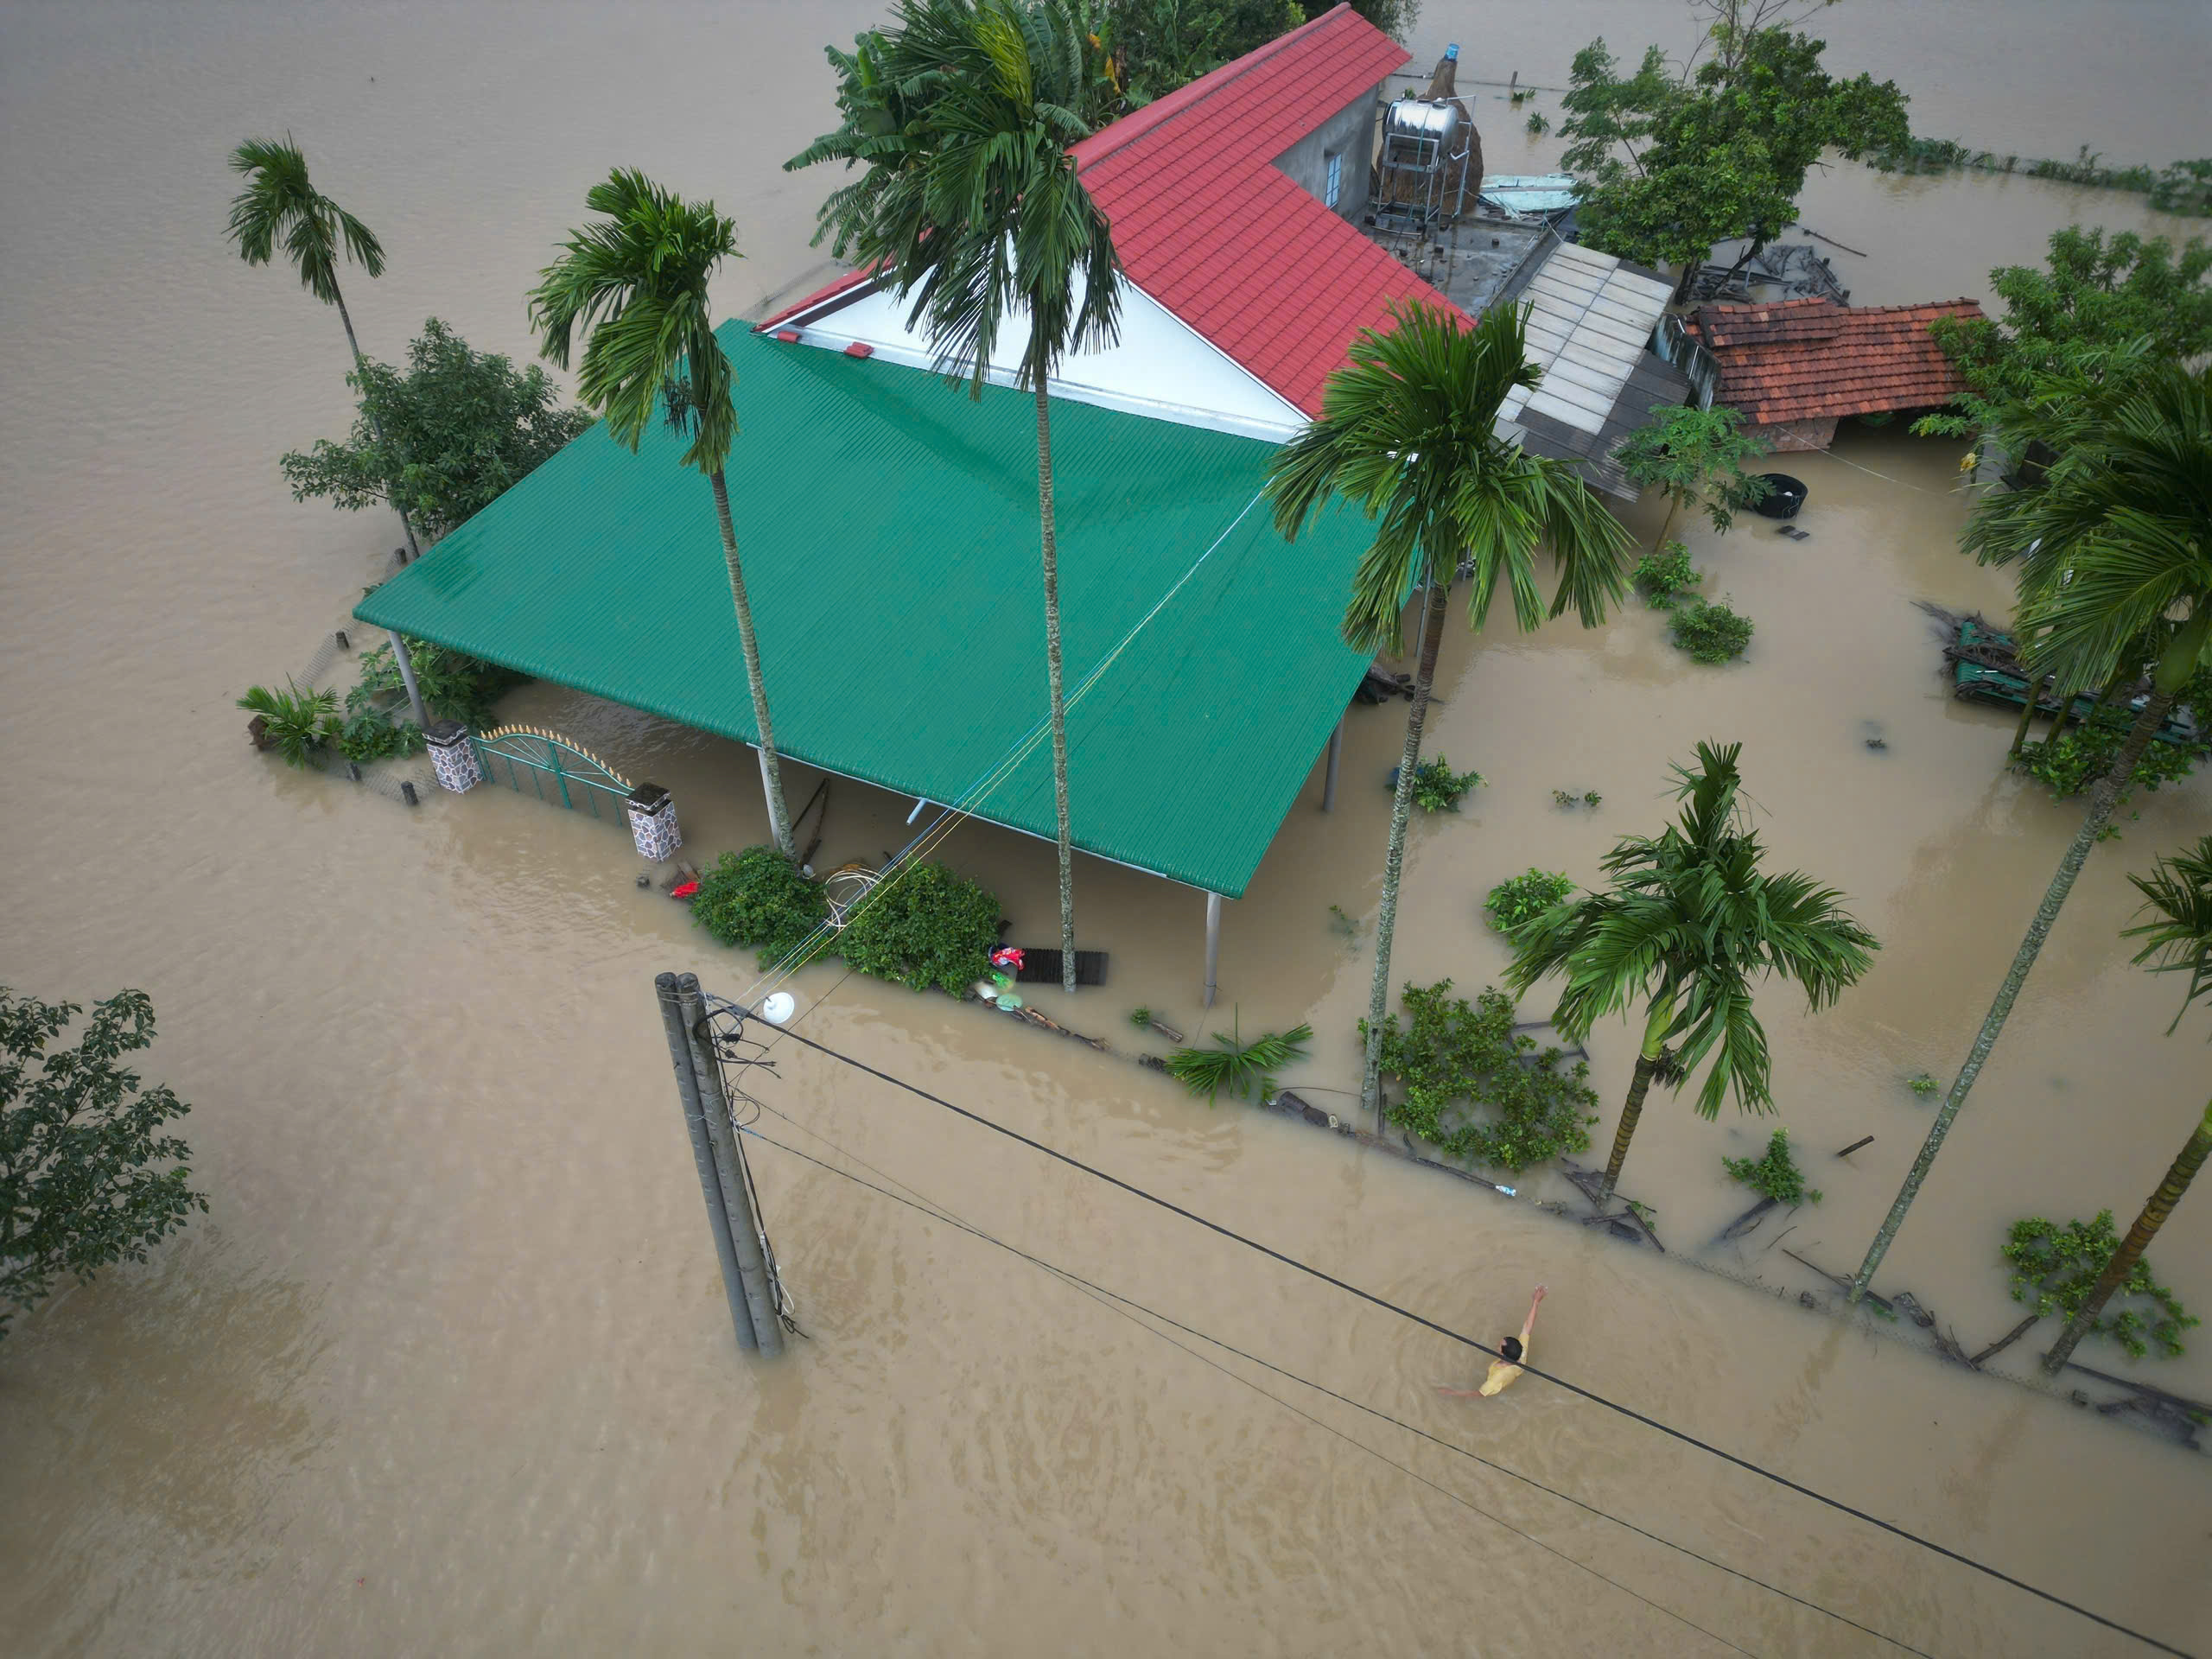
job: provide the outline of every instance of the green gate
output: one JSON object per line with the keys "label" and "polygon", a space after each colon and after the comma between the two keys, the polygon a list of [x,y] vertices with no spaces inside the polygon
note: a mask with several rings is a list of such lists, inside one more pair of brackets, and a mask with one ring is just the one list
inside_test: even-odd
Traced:
{"label": "green gate", "polygon": [[625,804],[635,786],[595,755],[556,734],[524,726],[508,726],[470,735],[469,741],[481,774],[488,780],[502,781],[518,792],[535,792],[541,800],[627,825]]}

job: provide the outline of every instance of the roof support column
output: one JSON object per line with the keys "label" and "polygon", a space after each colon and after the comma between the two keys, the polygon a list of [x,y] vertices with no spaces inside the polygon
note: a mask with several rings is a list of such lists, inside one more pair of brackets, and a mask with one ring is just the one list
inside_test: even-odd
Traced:
{"label": "roof support column", "polygon": [[1332,730],[1327,747],[1324,797],[1321,810],[1325,812],[1332,811],[1337,793],[1343,743],[1348,709]]}
{"label": "roof support column", "polygon": [[410,652],[404,637],[397,631],[389,631],[388,635],[391,644],[395,660],[410,700],[411,712],[418,728],[427,731],[430,723],[416,680]]}
{"label": "roof support column", "polygon": [[1204,1007],[1211,1008],[1216,998],[1223,897],[1218,893],[1208,892],[1206,895],[1206,935],[1205,976],[1203,992]]}

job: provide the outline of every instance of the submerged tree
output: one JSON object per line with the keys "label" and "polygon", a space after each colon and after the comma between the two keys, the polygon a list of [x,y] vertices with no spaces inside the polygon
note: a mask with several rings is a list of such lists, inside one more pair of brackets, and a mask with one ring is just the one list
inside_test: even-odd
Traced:
{"label": "submerged tree", "polygon": [[[231,156],[229,166],[248,181],[232,203],[227,234],[247,264],[268,264],[279,245],[305,287],[317,300],[337,308],[358,374],[365,374],[366,365],[337,278],[341,257],[350,257],[372,279],[383,274],[385,258],[379,240],[365,225],[313,188],[303,153],[288,134],[286,140],[253,139],[239,144]],[[419,556],[421,547],[404,504],[396,500],[411,557]],[[374,403],[364,403],[373,429],[379,417]]]}
{"label": "submerged tree", "polygon": [[[1358,651],[1402,651],[1402,613],[1417,593],[1423,610],[1420,652],[1386,853],[1363,1079],[1363,1103],[1380,1117],[1382,1045],[1389,1014],[1389,965],[1408,821],[1451,586],[1464,566],[1471,573],[1469,624],[1479,631],[1502,589],[1522,632],[1573,608],[1586,626],[1596,626],[1626,591],[1627,532],[1566,462],[1529,455],[1495,430],[1499,409],[1514,389],[1536,385],[1541,373],[1526,357],[1523,310],[1496,306],[1471,329],[1456,312],[1417,302],[1391,305],[1389,331],[1363,330],[1325,386],[1322,416],[1284,445],[1271,461],[1266,487],[1281,533],[1292,539],[1331,499],[1341,497],[1376,523],[1375,539],[1357,566],[1343,627],[1344,639]],[[1538,590],[1535,553],[1548,545],[1559,575],[1548,612]]]}
{"label": "submerged tree", "polygon": [[[2202,1001],[2212,1005],[2212,835],[2181,853],[2158,860],[2150,876],[2130,874],[2152,918],[2126,931],[2126,936],[2146,940],[2133,960],[2156,972],[2177,972],[2186,976],[2183,1004],[2167,1033],[2171,1035],[2191,1006]],[[2042,1362],[2045,1371],[2056,1376],[2082,1338],[2095,1326],[2103,1306],[2116,1290],[2130,1281],[2151,1243],[2212,1153],[2212,1103],[2208,1103],[2202,1117],[2082,1302]]]}
{"label": "submerged tree", "polygon": [[2097,394],[2086,391],[2062,429],[2063,447],[2041,488],[1986,493],[1977,505],[1962,543],[1984,563],[2016,563],[2020,570],[2018,626],[2029,684],[2050,676],[2063,709],[2080,693],[2135,677],[2142,641],[2152,641],[2149,687],[2111,766],[2090,791],[2082,825],[2063,856],[1961,1067],[1855,1279],[1851,1300],[1863,1296],[1993,1048],[2089,852],[2102,837],[2139,761],[2190,677],[2212,661],[2212,372],[2168,365]]}
{"label": "submerged tree", "polygon": [[1613,453],[1626,476],[1641,486],[1658,487],[1669,505],[1653,547],[1663,549],[1675,512],[1702,506],[1716,534],[1732,528],[1735,512],[1753,506],[1764,499],[1770,487],[1763,479],[1745,474],[1744,466],[1764,454],[1764,443],[1742,431],[1743,415],[1723,404],[1703,410],[1692,405],[1655,405],[1651,423],[1630,435]]}
{"label": "submerged tree", "polygon": [[1034,398],[1051,741],[1059,870],[1064,992],[1076,991],[1071,817],[1048,384],[1066,353],[1111,343],[1117,337],[1121,277],[1106,219],[1079,179],[1068,148],[1090,131],[1085,117],[1102,72],[1099,39],[1083,32],[1062,0],[899,0],[895,29],[861,35],[850,55],[830,48],[842,124],[785,164],[787,170],[836,160],[865,170],[823,203],[817,237],[880,276],[899,299],[912,298],[908,325],[925,331],[944,366],[982,397],[1002,328],[1021,334],[1010,378]]}
{"label": "submerged tree", "polygon": [[[1955,409],[1923,416],[1914,430],[1943,435],[1968,435],[2010,428],[2033,428],[2045,409],[2078,400],[2084,389],[2166,362],[2194,360],[2212,351],[2212,244],[2194,238],[2177,251],[2165,239],[2074,226],[2053,233],[2044,267],[2005,266],[1990,271],[1992,289],[2005,305],[2002,318],[1938,318],[1929,332],[1961,371],[1968,389]],[[2046,442],[2036,453],[2044,464],[2056,456]],[[2037,436],[2031,429],[2018,434],[2024,445]]]}
{"label": "submerged tree", "polygon": [[535,363],[518,370],[505,355],[477,353],[439,320],[432,317],[411,345],[406,372],[370,359],[353,378],[362,394],[362,415],[344,444],[319,439],[309,451],[288,453],[279,467],[297,499],[327,498],[350,512],[378,501],[403,507],[433,543],[488,505],[594,423],[589,411],[562,404],[554,381]]}
{"label": "submerged tree", "polygon": [[530,296],[530,314],[546,357],[566,370],[578,330],[586,335],[577,385],[582,400],[606,419],[612,435],[634,453],[657,412],[692,441],[681,461],[704,474],[710,485],[760,742],[760,753],[774,840],[787,856],[795,855],[754,626],[734,531],[725,470],[736,431],[731,366],[712,330],[708,289],[714,270],[737,252],[734,223],[716,213],[712,202],[687,202],[633,169],[616,169],[587,193],[586,207],[605,219],[574,232]]}
{"label": "submerged tree", "polygon": [[1688,803],[1678,823],[1656,837],[1625,836],[1602,862],[1610,887],[1555,906],[1516,931],[1506,982],[1520,995],[1554,972],[1565,982],[1552,1022],[1569,1041],[1584,1041],[1597,1019],[1618,1013],[1643,1015],[1643,1037],[1603,1183],[1607,1194],[1616,1187],[1649,1085],[1662,1072],[1681,1080],[1710,1059],[1696,1109],[1710,1120],[1732,1090],[1742,1111],[1771,1111],[1768,1042],[1751,1001],[1754,980],[1776,974],[1801,986],[1812,1010],[1822,1009],[1865,973],[1879,943],[1840,907],[1840,894],[1798,871],[1770,875],[1762,868],[1764,851],[1739,800],[1738,745],[1698,744],[1695,768],[1676,767],[1677,798]]}
{"label": "submerged tree", "polygon": [[1739,268],[1792,221],[1807,175],[1830,147],[1853,159],[1906,142],[1905,99],[1893,82],[1833,78],[1820,63],[1825,43],[1789,29],[1804,14],[1751,0],[1718,0],[1697,8],[1711,19],[1703,44],[1712,54],[1673,73],[1661,48],[1649,48],[1634,73],[1624,76],[1601,38],[1575,55],[1563,105],[1564,165],[1584,181],[1583,239],[1595,248],[1640,263],[1694,269],[1721,240],[1749,238]]}
{"label": "submerged tree", "polygon": [[151,1248],[208,1205],[188,1184],[188,1147],[160,1129],[190,1109],[165,1085],[142,1090],[140,1077],[117,1062],[150,1044],[156,1026],[150,1001],[143,991],[127,990],[97,1004],[73,1047],[52,1047],[82,1007],[72,1002],[48,1004],[0,988],[0,1337],[15,1314],[44,1300],[64,1274],[83,1282],[117,1261],[143,1262]]}

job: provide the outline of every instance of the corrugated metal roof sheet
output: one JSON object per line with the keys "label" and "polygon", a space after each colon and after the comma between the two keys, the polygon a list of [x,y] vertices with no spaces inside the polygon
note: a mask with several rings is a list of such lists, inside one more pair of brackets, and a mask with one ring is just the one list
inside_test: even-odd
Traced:
{"label": "corrugated metal roof sheet", "polygon": [[[732,321],[718,332],[737,372],[741,432],[729,466],[730,493],[779,747],[795,759],[936,802],[960,801],[1041,718],[1046,706],[1032,399],[1016,390],[987,388],[980,404],[926,372],[779,343]],[[1078,847],[1232,897],[1242,894],[1365,668],[1337,633],[1351,575],[1370,531],[1358,514],[1332,508],[1294,544],[1284,543],[1256,496],[1271,448],[1251,440],[1056,401],[1053,424],[1065,657],[1071,690],[1211,548],[1214,551],[1070,713],[1071,809]],[[634,457],[595,428],[363,601],[357,616],[744,742],[756,737],[708,483],[677,463],[683,442],[656,426]],[[976,808],[978,816],[1042,836],[1054,834],[1049,744],[1042,743]]]}

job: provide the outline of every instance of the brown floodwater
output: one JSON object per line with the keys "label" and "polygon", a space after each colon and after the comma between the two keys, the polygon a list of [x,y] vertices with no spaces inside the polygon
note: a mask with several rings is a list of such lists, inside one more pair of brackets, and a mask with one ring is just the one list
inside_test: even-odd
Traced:
{"label": "brown floodwater", "polygon": [[[527,353],[521,296],[585,189],[614,162],[715,195],[743,234],[720,302],[745,311],[823,270],[810,224],[823,183],[775,167],[830,118],[821,53],[874,7],[16,7],[0,18],[0,731],[17,792],[0,821],[0,980],[54,997],[143,986],[163,1030],[148,1073],[196,1109],[185,1125],[212,1209],[146,1265],[71,1290],[0,1347],[0,1632],[10,1654],[766,1651],[1872,1653],[1895,1649],[1393,1427],[1209,1351],[1220,1370],[1034,1268],[771,1147],[756,1160],[766,1207],[810,1339],[773,1366],[733,1357],[649,990],[662,969],[740,992],[754,977],[690,928],[614,830],[494,789],[413,812],[266,763],[231,703],[252,682],[295,672],[396,539],[389,521],[288,499],[274,466],[346,420],[342,335],[276,272],[247,270],[226,251],[225,150],[251,132],[292,130],[319,181],[383,235],[391,268],[349,290],[365,346],[395,356],[426,315],[484,346]],[[1078,868],[1084,942],[1111,950],[1109,988],[1039,1000],[1122,1052],[1099,1054],[940,999],[809,969],[804,1031],[1456,1328],[1494,1335],[1518,1318],[1531,1285],[1549,1288],[1538,1361],[1634,1408],[2183,1647],[2212,1637],[2202,1459],[2014,1382],[1973,1377],[1883,1328],[1805,1310],[1786,1247],[1838,1272],[1854,1263],[1917,1143],[1929,1110],[1904,1081],[1950,1075],[2075,820],[1999,768],[2008,722],[1954,703],[1919,601],[2001,613],[2005,584],[1955,552],[1958,446],[1849,431],[1831,454],[1789,463],[1812,487],[1794,543],[1755,522],[1692,539],[1708,585],[1758,620],[1750,658],[1702,670],[1667,645],[1656,613],[1525,638],[1453,629],[1432,745],[1489,779],[1458,815],[1416,825],[1396,969],[1490,983],[1503,960],[1478,909],[1491,883],[1535,862],[1587,878],[1615,835],[1657,826],[1668,769],[1700,738],[1735,739],[1777,859],[1849,893],[1885,944],[1875,972],[1815,1019],[1768,995],[1779,1118],[1826,1198],[1734,1246],[1706,1244],[1745,1200],[1719,1169],[1767,1123],[1656,1100],[1627,1169],[1672,1255],[1631,1247],[1294,1122],[1189,1098],[1127,1059],[1143,1001],[1188,1031],[1312,1022],[1313,1056],[1286,1080],[1341,1109],[1355,1085],[1398,705],[1354,711],[1338,810],[1318,812],[1318,773],[1243,901],[1227,906],[1220,1008],[1198,1009],[1203,902],[1197,895],[1089,860]],[[2137,1645],[1535,1381],[1462,1402],[1465,1351],[787,1042],[761,1128],[833,1165],[857,1159],[976,1225],[1415,1427],[1936,1655],[2116,1654]],[[2126,963],[2127,870],[2212,823],[2212,784],[2147,796],[2097,853],[1885,1271],[1972,1349],[2018,1315],[1996,1254],[2012,1218],[2139,1205],[2202,1105],[2212,1071],[2198,1039],[2163,1035],[2176,994]],[[1844,66],[1893,74],[1923,129],[2029,154],[2090,144],[2118,160],[2211,151],[2205,13],[2187,7],[1853,3],[1821,20]],[[1867,254],[1844,268],[1858,298],[1981,294],[2075,219],[2187,232],[2139,200],[2010,179],[1888,180],[1847,165],[1817,178],[1809,223]],[[749,757],[715,741],[544,686],[515,695],[510,716],[571,733],[676,792],[693,855],[761,839]],[[1576,45],[1681,37],[1672,5],[1560,5],[1482,13],[1432,0],[1415,45],[1465,41],[1482,72],[1559,85]],[[1050,931],[1049,849],[974,825],[946,856],[1001,894],[1019,935]],[[2200,1309],[2212,1301],[2212,1197],[2196,1193],[2160,1236],[2160,1275]],[[896,847],[912,802],[834,787],[824,861]],[[1544,164],[1503,103],[1483,105],[1494,168]],[[1632,1039],[1623,1026],[1592,1039],[1608,1135]],[[2140,1373],[2183,1393],[2212,1395],[2206,1346]],[[1600,791],[1595,811],[1553,805],[1553,789]]]}

